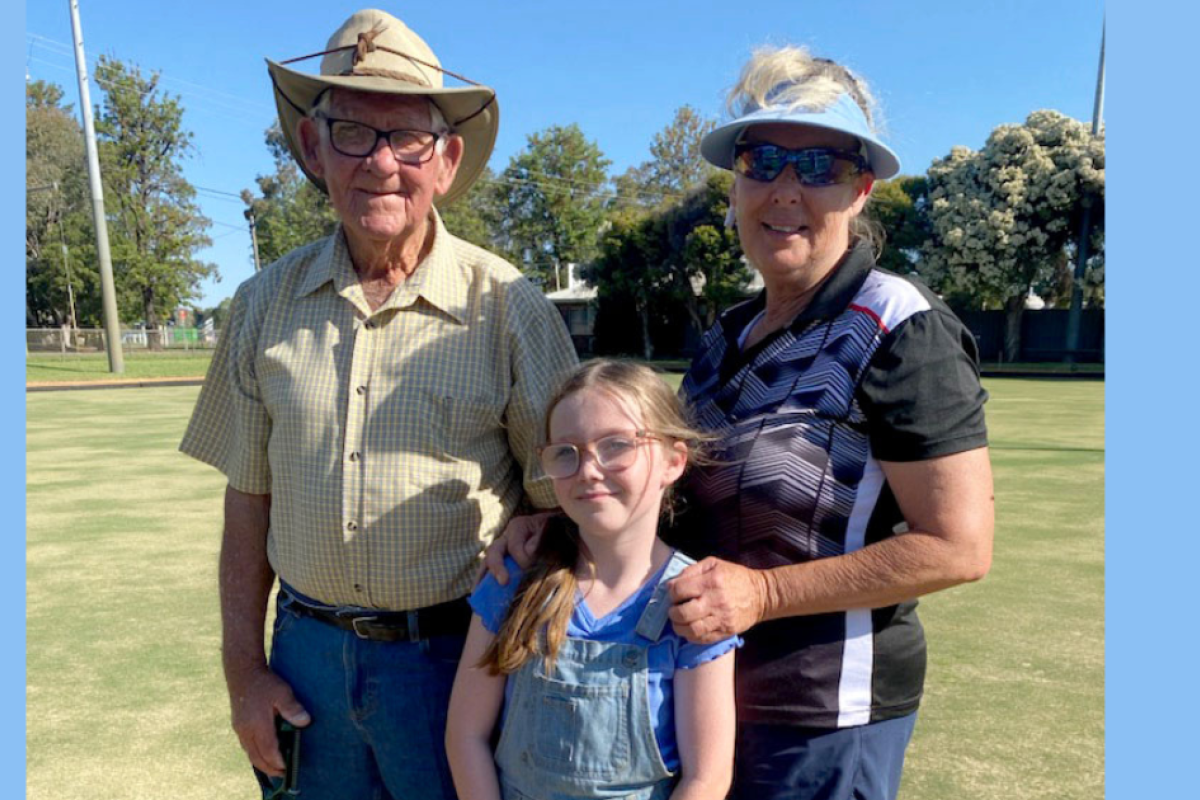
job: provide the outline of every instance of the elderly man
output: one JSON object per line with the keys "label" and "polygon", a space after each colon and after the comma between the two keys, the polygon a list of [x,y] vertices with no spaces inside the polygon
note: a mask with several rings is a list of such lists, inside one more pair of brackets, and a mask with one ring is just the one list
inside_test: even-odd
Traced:
{"label": "elderly man", "polygon": [[[486,87],[445,88],[438,60],[422,39],[386,12],[355,13],[329,40],[317,76],[268,62],[282,128],[294,158],[328,196],[342,223],[332,236],[292,252],[241,285],[181,449],[228,476],[220,570],[224,670],[231,700],[233,726],[255,769],[272,777],[284,774],[275,729],[277,716],[302,728],[298,787],[305,800],[454,797],[443,748],[445,710],[470,613],[465,601],[481,550],[519,505],[552,506],[552,492],[529,477],[540,417],[558,376],[576,362],[569,338],[555,309],[511,265],[448,234],[433,207],[464,193],[486,165],[499,124],[494,92]],[[281,581],[269,665],[264,652],[263,629],[268,597],[276,574]]]}

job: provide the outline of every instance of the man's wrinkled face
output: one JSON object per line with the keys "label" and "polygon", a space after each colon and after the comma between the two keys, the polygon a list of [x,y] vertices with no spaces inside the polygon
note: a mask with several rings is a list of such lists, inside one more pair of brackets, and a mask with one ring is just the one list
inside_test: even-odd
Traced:
{"label": "man's wrinkled face", "polygon": [[[446,141],[438,145],[425,163],[415,164],[400,160],[385,139],[380,139],[368,155],[360,157],[344,155],[331,146],[327,119],[306,117],[298,125],[306,165],[311,172],[325,181],[331,203],[339,217],[352,244],[384,244],[421,232],[435,198],[449,190],[462,156],[462,138],[449,135]],[[327,117],[361,123],[383,131],[402,130],[432,131],[429,101],[423,98],[333,90]]]}

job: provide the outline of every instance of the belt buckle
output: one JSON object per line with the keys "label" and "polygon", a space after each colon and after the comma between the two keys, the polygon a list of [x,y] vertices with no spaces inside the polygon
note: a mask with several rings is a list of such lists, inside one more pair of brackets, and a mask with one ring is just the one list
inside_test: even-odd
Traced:
{"label": "belt buckle", "polygon": [[364,629],[360,628],[360,623],[364,624],[373,622],[377,620],[378,616],[359,616],[351,619],[352,627],[355,633],[359,638],[366,639],[371,639],[368,633],[364,632]]}

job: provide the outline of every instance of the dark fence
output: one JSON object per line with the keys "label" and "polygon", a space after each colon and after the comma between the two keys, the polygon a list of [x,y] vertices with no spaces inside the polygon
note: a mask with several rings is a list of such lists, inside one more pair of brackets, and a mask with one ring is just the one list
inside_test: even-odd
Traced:
{"label": "dark fence", "polygon": [[[1022,317],[1020,353],[1017,362],[1061,362],[1066,354],[1066,336],[1069,311],[1065,309],[1025,310]],[[1002,310],[960,312],[959,317],[975,336],[979,345],[981,361],[989,362],[1003,362],[1005,315]],[[1104,309],[1084,309],[1081,316],[1078,349],[1076,360],[1081,363],[1104,363]]]}
{"label": "dark fence", "polygon": [[[641,324],[631,299],[607,297],[600,300],[592,337],[585,355],[596,354],[608,355],[625,354],[641,356]],[[1064,309],[1025,310],[1022,317],[1021,349],[1017,362],[1062,362],[1066,351],[1066,333],[1069,311]],[[656,358],[690,358],[699,344],[699,336],[682,305],[652,308],[650,328]],[[1005,316],[1003,310],[959,312],[959,317],[975,336],[979,345],[981,360],[985,362],[1003,362]],[[1077,360],[1081,363],[1104,363],[1104,309],[1087,309],[1082,312]]]}

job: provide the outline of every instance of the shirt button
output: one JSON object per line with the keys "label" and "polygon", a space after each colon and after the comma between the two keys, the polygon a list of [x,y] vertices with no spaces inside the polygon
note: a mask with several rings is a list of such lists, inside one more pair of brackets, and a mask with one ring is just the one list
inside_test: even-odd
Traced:
{"label": "shirt button", "polygon": [[364,591],[364,587],[360,584],[354,584],[354,590],[358,592],[362,592]]}
{"label": "shirt button", "polygon": [[357,394],[362,395],[366,393],[367,387],[363,385],[359,385],[356,389]]}
{"label": "shirt button", "polygon": [[364,327],[367,329],[373,329],[376,327],[376,323],[372,320],[368,320],[364,322]]}
{"label": "shirt button", "polygon": [[357,523],[353,521],[349,521],[346,526],[349,531],[356,531],[358,528]]}
{"label": "shirt button", "polygon": [[353,452],[349,455],[349,459],[352,463],[358,461],[360,456],[358,452]]}

